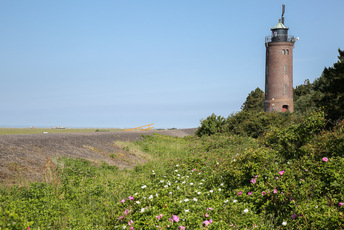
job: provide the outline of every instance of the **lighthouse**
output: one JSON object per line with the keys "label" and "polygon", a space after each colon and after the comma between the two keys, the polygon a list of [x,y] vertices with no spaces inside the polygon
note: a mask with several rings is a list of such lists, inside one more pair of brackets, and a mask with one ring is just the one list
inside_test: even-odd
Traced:
{"label": "lighthouse", "polygon": [[284,24],[285,5],[282,5],[282,16],[278,23],[271,29],[271,35],[265,38],[266,54],[265,86],[265,96],[264,111],[269,112],[275,111],[278,112],[284,112],[288,111],[293,112],[294,108],[293,107],[293,50],[296,40],[293,35],[288,35],[288,29]]}

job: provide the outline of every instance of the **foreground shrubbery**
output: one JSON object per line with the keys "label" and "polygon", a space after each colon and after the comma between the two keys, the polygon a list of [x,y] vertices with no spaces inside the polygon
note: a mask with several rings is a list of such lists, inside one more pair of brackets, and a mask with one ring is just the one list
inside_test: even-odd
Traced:
{"label": "foreground shrubbery", "polygon": [[344,157],[344,122],[340,123],[331,131],[323,131],[324,117],[322,113],[314,113],[303,119],[301,123],[293,123],[287,127],[273,128],[263,137],[258,140],[253,138],[219,134],[210,136],[178,138],[156,135],[150,136],[130,147],[151,153],[152,159],[148,164],[138,166],[133,170],[121,171],[114,167],[104,164],[96,166],[86,160],[62,158],[55,160],[56,171],[52,175],[50,183],[33,183],[28,187],[5,189],[0,190],[0,229],[45,229],[49,228],[64,229],[215,229],[342,229],[344,220],[343,210],[344,194]]}

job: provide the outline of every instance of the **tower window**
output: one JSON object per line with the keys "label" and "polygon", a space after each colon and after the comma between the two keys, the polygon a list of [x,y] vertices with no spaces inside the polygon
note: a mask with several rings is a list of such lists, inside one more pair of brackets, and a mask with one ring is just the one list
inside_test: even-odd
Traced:
{"label": "tower window", "polygon": [[288,85],[284,84],[284,88],[283,95],[286,95],[287,93],[287,86]]}
{"label": "tower window", "polygon": [[284,73],[286,76],[287,72],[287,65],[285,63],[284,68]]}
{"label": "tower window", "polygon": [[284,50],[286,49],[282,49],[282,53],[284,56],[286,51]]}
{"label": "tower window", "polygon": [[287,55],[289,55],[289,49],[287,49],[286,52]]}

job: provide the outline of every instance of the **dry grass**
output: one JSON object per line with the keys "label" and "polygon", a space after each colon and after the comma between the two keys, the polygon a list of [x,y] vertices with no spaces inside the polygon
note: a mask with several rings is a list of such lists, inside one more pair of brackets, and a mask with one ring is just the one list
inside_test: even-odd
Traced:
{"label": "dry grass", "polygon": [[16,184],[24,186],[28,184],[32,181],[54,181],[54,175],[52,175],[52,167],[51,161],[58,157],[64,156],[72,158],[82,158],[98,164],[104,162],[110,165],[115,165],[122,169],[130,169],[137,165],[151,160],[151,156],[146,154],[129,142],[142,140],[142,134],[149,135],[156,133],[173,136],[179,136],[192,135],[195,130],[190,128],[189,130],[154,131],[138,132],[106,132],[58,133],[19,135],[0,135],[0,183],[11,185]]}
{"label": "dry grass", "polygon": [[31,134],[50,133],[71,133],[90,132],[112,132],[125,131],[122,129],[93,129],[89,128],[77,129],[68,129],[70,128],[63,129],[43,128],[0,128],[0,135],[6,135],[25,134]]}

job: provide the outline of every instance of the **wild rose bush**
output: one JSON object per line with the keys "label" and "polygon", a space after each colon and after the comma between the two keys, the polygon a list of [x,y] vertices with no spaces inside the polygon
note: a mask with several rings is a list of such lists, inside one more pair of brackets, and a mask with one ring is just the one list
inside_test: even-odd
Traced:
{"label": "wild rose bush", "polygon": [[[318,113],[303,120],[303,125],[291,124],[292,127],[276,128],[258,140],[247,137],[216,135],[205,137],[195,137],[177,138],[158,135],[150,136],[135,144],[138,148],[154,156],[152,161],[144,165],[139,165],[133,170],[121,170],[105,164],[98,166],[82,159],[72,159],[64,158],[56,159],[56,178],[50,183],[35,183],[26,188],[13,187],[9,189],[1,188],[0,193],[0,229],[44,229],[48,228],[65,229],[245,229],[343,229],[344,213],[344,162],[343,153],[344,123],[340,123],[331,131],[321,131],[322,118]],[[292,150],[292,154],[282,147]],[[277,133],[281,138],[275,138]]]}

